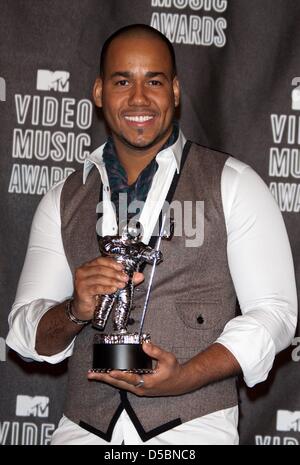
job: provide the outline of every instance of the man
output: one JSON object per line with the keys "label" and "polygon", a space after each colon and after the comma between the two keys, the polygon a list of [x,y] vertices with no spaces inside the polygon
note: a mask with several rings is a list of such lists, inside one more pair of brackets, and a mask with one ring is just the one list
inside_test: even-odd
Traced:
{"label": "man", "polygon": [[[175,107],[179,105],[180,91],[173,48],[167,39],[157,31],[145,25],[133,25],[120,30],[108,39],[102,50],[100,76],[94,84],[94,102],[100,108],[111,131],[111,138],[88,157],[82,173],[75,173],[52,189],[41,202],[33,223],[27,254],[10,320],[10,329],[7,344],[26,358],[56,363],[69,356],[69,382],[64,416],[52,440],[53,444],[218,444],[238,444],[235,376],[241,373],[249,387],[264,380],[272,366],[275,354],[289,345],[295,329],[297,304],[293,266],[289,243],[279,210],[267,188],[251,168],[227,155],[188,143],[174,120]],[[128,279],[120,264],[107,257],[99,257],[96,233],[96,205],[100,197],[105,204],[101,232],[102,236],[117,234],[118,195],[125,192],[131,200],[145,201],[139,220],[143,227],[143,242],[148,244],[165,201],[204,201],[204,239],[200,247],[187,247],[185,234],[160,243],[164,260],[156,270],[145,326],[154,343],[144,344],[144,351],[156,361],[155,373],[143,375],[118,371],[95,373],[89,370],[92,364],[92,344],[95,331],[89,323],[93,316],[97,295],[109,294],[124,288]],[[132,329],[137,331],[150,271],[147,266],[143,274],[135,273],[135,309],[132,313]],[[243,314],[235,317],[236,294]]]}

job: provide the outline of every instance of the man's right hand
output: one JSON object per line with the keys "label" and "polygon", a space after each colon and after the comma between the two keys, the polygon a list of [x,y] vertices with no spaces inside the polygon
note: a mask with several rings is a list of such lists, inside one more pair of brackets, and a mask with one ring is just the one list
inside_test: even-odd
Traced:
{"label": "man's right hand", "polygon": [[[106,257],[99,257],[76,268],[74,283],[74,299],[72,313],[78,318],[84,320],[89,320],[93,318],[94,311],[96,303],[96,295],[110,294],[115,292],[119,289],[123,289],[128,281],[128,277],[123,269],[123,265],[119,263],[114,259]],[[134,273],[133,280],[134,284],[140,284],[144,279],[144,275],[141,273]]]}
{"label": "man's right hand", "polygon": [[[75,270],[74,290],[74,298],[72,310],[73,315],[81,320],[89,320],[93,318],[96,302],[96,295],[112,293],[122,288],[126,285],[128,278],[124,272],[122,264],[117,263],[115,259],[104,257],[99,257],[84,264]],[[66,315],[66,302],[63,302],[51,308],[42,316],[37,329],[36,341],[35,348],[39,355],[51,356],[60,352],[70,345],[75,336],[84,326],[73,323]],[[135,273],[133,277],[134,284],[140,284],[144,279],[143,273]]]}

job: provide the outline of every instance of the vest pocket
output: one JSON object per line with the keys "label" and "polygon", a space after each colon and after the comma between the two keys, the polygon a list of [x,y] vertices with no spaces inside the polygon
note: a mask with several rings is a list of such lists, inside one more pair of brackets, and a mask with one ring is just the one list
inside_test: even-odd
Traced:
{"label": "vest pocket", "polygon": [[221,315],[222,309],[222,305],[220,301],[210,301],[206,302],[192,301],[177,301],[175,304],[176,311],[180,319],[186,327],[196,330],[203,331],[207,331],[218,328],[223,323]]}

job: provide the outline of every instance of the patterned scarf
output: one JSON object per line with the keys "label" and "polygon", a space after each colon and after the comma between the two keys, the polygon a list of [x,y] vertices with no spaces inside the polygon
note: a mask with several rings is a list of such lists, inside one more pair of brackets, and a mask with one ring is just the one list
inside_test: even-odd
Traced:
{"label": "patterned scarf", "polygon": [[[127,194],[127,211],[130,203],[136,200],[145,202],[152,183],[153,178],[157,170],[158,166],[157,162],[155,158],[148,164],[140,174],[135,182],[129,186],[126,172],[119,160],[117,155],[112,137],[109,137],[103,151],[103,158],[108,176],[111,193],[111,199],[116,209],[117,221],[119,217],[119,194],[122,193]],[[176,120],[174,121],[172,134],[171,135],[160,151],[174,144],[178,137],[179,133],[179,126]],[[127,215],[128,220],[138,212]]]}

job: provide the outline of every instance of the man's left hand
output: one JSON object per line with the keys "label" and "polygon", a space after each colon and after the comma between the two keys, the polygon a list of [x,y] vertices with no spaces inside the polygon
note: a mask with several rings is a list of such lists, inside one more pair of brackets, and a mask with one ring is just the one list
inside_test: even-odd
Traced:
{"label": "man's left hand", "polygon": [[[174,354],[166,351],[150,343],[144,343],[143,348],[144,352],[157,361],[154,373],[142,375],[124,372],[118,370],[114,370],[108,373],[100,373],[88,372],[88,379],[107,383],[117,388],[131,392],[139,396],[166,396],[179,395],[188,392],[184,375],[184,368],[179,363]],[[137,386],[142,380],[143,380],[143,386]]]}

